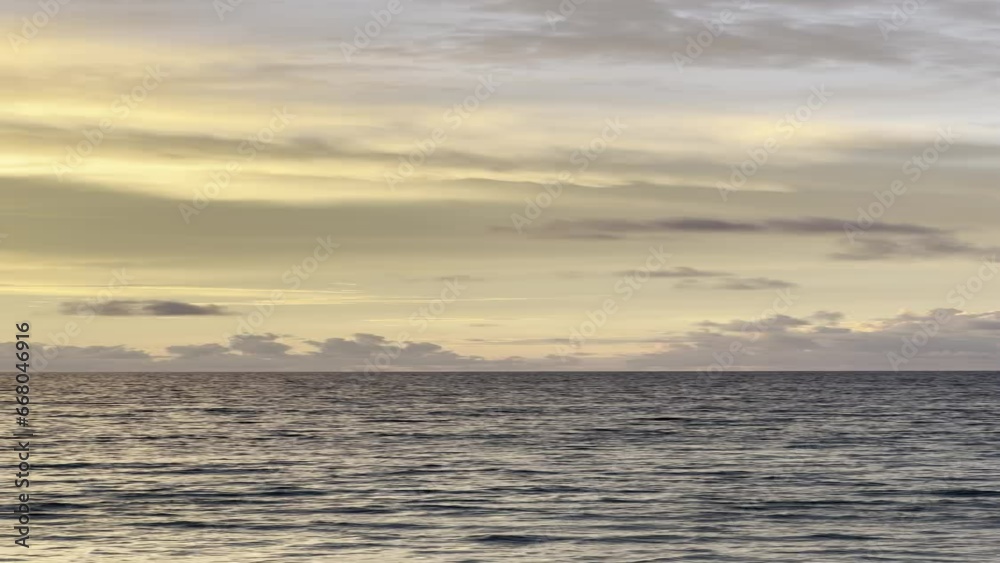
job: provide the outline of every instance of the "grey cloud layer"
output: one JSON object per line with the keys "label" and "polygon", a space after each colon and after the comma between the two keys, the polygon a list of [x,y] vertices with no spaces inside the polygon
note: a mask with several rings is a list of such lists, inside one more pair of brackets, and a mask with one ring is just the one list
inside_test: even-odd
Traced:
{"label": "grey cloud layer", "polygon": [[639,272],[635,271],[619,272],[617,276],[646,277],[664,279],[679,279],[675,287],[679,289],[706,289],[743,291],[748,290],[783,289],[798,287],[795,283],[786,281],[760,277],[749,278],[726,272],[700,270],[696,268],[680,266],[653,272]]}
{"label": "grey cloud layer", "polygon": [[[301,371],[363,371],[381,353],[390,351],[394,357],[388,369],[397,370],[443,371],[514,370],[528,365],[520,358],[493,360],[456,353],[431,342],[408,342],[400,346],[381,336],[369,334],[357,334],[350,338],[330,338],[323,341],[306,341],[312,350],[296,353],[275,334],[234,335],[227,344],[178,345],[166,347],[167,356],[156,356],[150,353],[121,346],[109,347],[103,346],[50,348],[42,356],[47,358],[42,369],[49,371],[145,371],[233,370],[260,371],[278,370]],[[555,365],[543,360],[539,364]]]}
{"label": "grey cloud layer", "polygon": [[[50,371],[221,370],[362,371],[380,353],[388,352],[395,356],[387,370],[404,371],[480,371],[586,369],[609,360],[626,361],[630,369],[694,371],[707,368],[739,342],[743,350],[729,370],[891,370],[890,353],[902,356],[906,341],[922,343],[901,368],[905,370],[957,369],[993,370],[1000,361],[1000,348],[996,344],[1000,329],[1000,311],[974,313],[944,308],[922,314],[906,313],[849,328],[842,326],[843,314],[823,310],[803,319],[782,314],[770,318],[699,323],[701,330],[641,341],[658,344],[660,350],[617,359],[584,352],[564,363],[552,356],[530,358],[514,357],[493,360],[462,354],[430,342],[409,342],[400,346],[379,335],[357,334],[352,337],[304,341],[312,349],[298,353],[277,334],[238,335],[224,345],[216,343],[167,347],[167,355],[159,356],[122,346],[63,347],[44,354],[50,358],[45,369]],[[923,342],[915,335],[934,333]],[[545,342],[558,343],[561,339],[550,339]]]}
{"label": "grey cloud layer", "polygon": [[[687,47],[686,39],[705,30],[704,21],[716,20],[725,9],[735,15],[697,64],[743,66],[831,65],[844,64],[985,66],[989,56],[997,53],[997,39],[974,31],[999,18],[995,4],[987,1],[927,3],[887,42],[876,22],[892,17],[894,0],[796,2],[788,0],[712,1],[590,0],[583,2],[554,27],[545,12],[560,13],[559,4],[573,5],[569,0],[472,0],[460,3],[448,2],[424,3],[419,11],[407,6],[392,24],[392,34],[382,34],[366,51],[365,55],[379,54],[386,58],[404,55],[422,65],[455,58],[469,63],[596,59],[672,64],[671,54]],[[123,4],[106,0],[70,6],[71,17],[91,28],[158,37],[182,31],[188,36],[207,41],[220,35],[234,42],[251,41],[279,48],[325,47],[331,51],[342,41],[352,41],[355,27],[371,19],[369,3],[264,2],[239,4],[221,23],[213,4],[188,0]],[[9,13],[20,16],[38,9],[32,1],[15,0]],[[328,17],[315,17],[320,10]]]}
{"label": "grey cloud layer", "polygon": [[678,288],[696,288],[741,291],[749,291],[773,289],[787,289],[799,286],[792,282],[762,277],[750,278],[733,277],[714,281],[706,283],[699,280],[688,280],[678,285]]}
{"label": "grey cloud layer", "polygon": [[[757,221],[735,221],[718,219],[681,217],[649,220],[614,219],[553,220],[539,227],[535,236],[557,238],[591,240],[613,240],[667,233],[685,233],[723,235],[773,235],[833,236],[842,249],[830,254],[832,258],[857,261],[876,260],[964,257],[985,258],[999,251],[1000,247],[980,245],[959,240],[949,231],[934,227],[912,224],[875,222],[862,231],[850,221],[831,218],[810,217],[798,219],[772,219]],[[510,232],[514,229],[505,226],[493,228],[497,232]],[[856,236],[849,233],[852,226],[856,229]]]}
{"label": "grey cloud layer", "polygon": [[[730,233],[739,234],[753,233],[768,234],[797,234],[801,235],[844,234],[846,221],[833,218],[771,219],[753,222],[691,217],[680,217],[649,220],[613,219],[570,220],[554,221],[547,224],[540,230],[545,233],[570,237],[597,235],[621,236],[637,233],[686,232],[722,234]],[[866,230],[874,233],[934,235],[944,235],[945,231],[932,227],[909,224],[877,223]],[[505,227],[501,231],[510,230]]]}
{"label": "grey cloud layer", "polygon": [[[629,366],[634,369],[706,369],[731,352],[737,343],[741,352],[734,356],[734,364],[729,370],[891,370],[890,353],[902,359],[909,340],[916,355],[900,366],[902,370],[933,370],[946,369],[995,370],[1000,357],[1000,349],[997,345],[1000,311],[972,313],[951,309],[941,309],[922,314],[906,313],[868,323],[856,328],[846,328],[840,325],[841,313],[819,312],[806,319],[780,315],[762,324],[761,319],[735,320],[726,323],[702,322],[704,330],[674,336],[664,342],[661,350],[630,359]],[[933,336],[924,338],[930,332]]]}
{"label": "grey cloud layer", "polygon": [[481,0],[478,20],[466,22],[438,36],[419,37],[413,47],[385,46],[381,51],[426,58],[443,53],[468,61],[573,60],[588,59],[673,64],[672,53],[685,51],[689,39],[706,30],[705,21],[719,20],[725,9],[733,14],[721,32],[697,60],[697,64],[736,67],[752,66],[781,67],[805,65],[866,64],[901,66],[931,64],[942,65],[965,65],[972,61],[983,61],[997,53],[997,40],[969,36],[969,30],[978,28],[984,18],[998,19],[997,10],[982,2],[925,6],[888,42],[877,24],[881,20],[890,21],[895,3],[890,0],[871,2],[800,2],[753,0],[746,2],[659,2],[652,0],[565,2],[561,4],[578,6],[553,26],[545,12],[560,14],[560,0],[533,2],[521,0],[493,1]]}

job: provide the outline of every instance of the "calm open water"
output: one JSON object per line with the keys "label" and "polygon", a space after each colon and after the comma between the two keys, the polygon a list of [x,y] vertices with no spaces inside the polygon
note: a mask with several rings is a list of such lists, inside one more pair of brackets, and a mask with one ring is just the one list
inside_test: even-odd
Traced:
{"label": "calm open water", "polygon": [[[71,374],[36,375],[32,380],[33,420],[45,437],[33,442],[32,494],[36,502],[29,559],[13,545],[7,516],[0,561],[199,562],[427,562],[698,561],[715,562],[1000,561],[1000,377],[996,374],[737,374],[709,379],[693,374],[608,374],[595,374]],[[6,486],[0,501],[9,508],[14,488]]]}

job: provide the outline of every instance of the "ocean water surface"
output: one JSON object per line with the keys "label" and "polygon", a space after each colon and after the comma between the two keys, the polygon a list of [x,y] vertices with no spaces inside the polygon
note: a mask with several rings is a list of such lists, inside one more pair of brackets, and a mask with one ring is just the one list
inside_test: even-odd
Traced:
{"label": "ocean water surface", "polygon": [[[606,562],[701,561],[707,562],[1000,561],[1000,377],[991,373],[772,373],[724,375],[631,373],[575,374],[208,374],[40,374],[32,379],[33,419],[40,435],[33,443],[31,491],[35,505],[30,551],[12,548],[10,531],[0,552],[2,561],[215,562]],[[10,506],[12,486],[0,501]]]}

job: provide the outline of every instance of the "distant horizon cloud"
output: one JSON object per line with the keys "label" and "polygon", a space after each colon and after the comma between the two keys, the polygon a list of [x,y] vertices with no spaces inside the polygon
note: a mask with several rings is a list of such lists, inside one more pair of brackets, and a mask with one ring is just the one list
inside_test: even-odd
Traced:
{"label": "distant horizon cloud", "polygon": [[[920,314],[905,311],[893,317],[846,324],[843,312],[819,311],[802,318],[781,314],[762,319],[736,319],[724,322],[702,321],[696,330],[641,340],[654,349],[640,354],[620,355],[584,349],[566,358],[543,352],[564,339],[543,339],[534,344],[540,347],[537,355],[487,357],[476,354],[465,354],[433,342],[395,342],[377,334],[358,333],[348,338],[333,337],[318,341],[271,333],[236,335],[229,342],[166,346],[164,355],[125,346],[47,346],[38,356],[45,358],[43,371],[339,371],[372,373],[422,371],[699,371],[709,375],[745,371],[873,371],[996,370],[1000,362],[1000,310],[975,313],[953,309],[940,309]],[[389,350],[396,356],[391,366],[374,370],[376,358]],[[728,358],[729,365],[719,364],[720,358]],[[725,369],[712,369],[712,365],[724,365]],[[733,354],[737,342],[741,353]]]}

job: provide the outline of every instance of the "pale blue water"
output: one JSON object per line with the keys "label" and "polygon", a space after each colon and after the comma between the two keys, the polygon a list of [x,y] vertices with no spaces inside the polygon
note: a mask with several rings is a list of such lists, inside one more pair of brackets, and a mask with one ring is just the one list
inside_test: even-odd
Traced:
{"label": "pale blue water", "polygon": [[33,378],[34,418],[47,438],[37,442],[32,492],[38,502],[30,559],[11,547],[9,531],[0,552],[3,561],[184,561],[283,562],[704,561],[709,562],[1000,561],[1000,381],[996,374],[856,374],[735,374],[710,380],[691,374],[405,374],[374,376],[322,374],[52,374]]}

